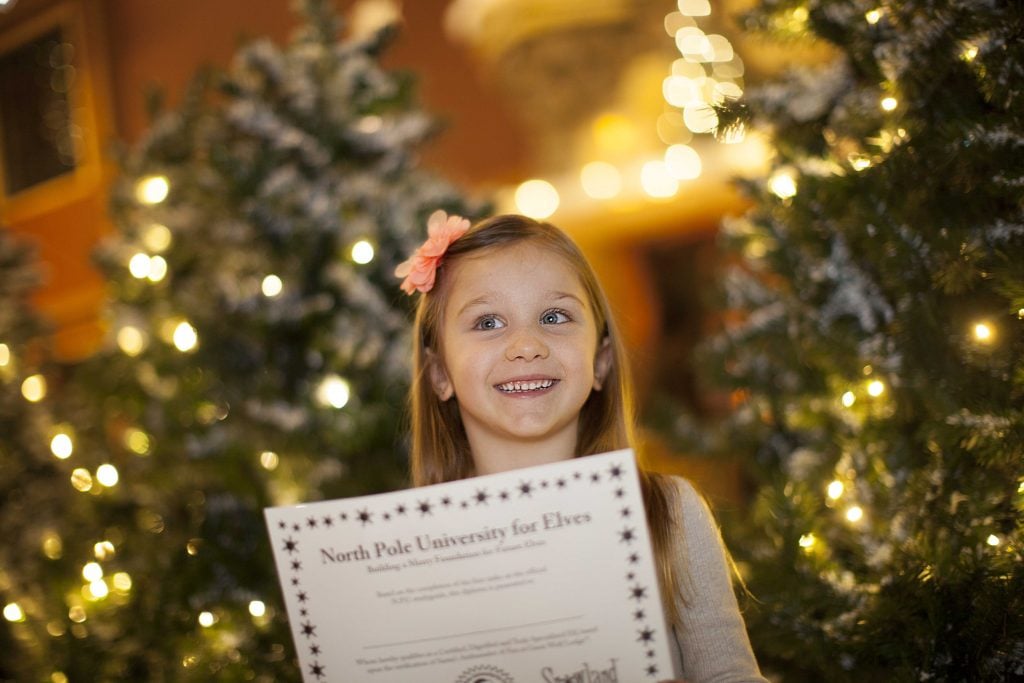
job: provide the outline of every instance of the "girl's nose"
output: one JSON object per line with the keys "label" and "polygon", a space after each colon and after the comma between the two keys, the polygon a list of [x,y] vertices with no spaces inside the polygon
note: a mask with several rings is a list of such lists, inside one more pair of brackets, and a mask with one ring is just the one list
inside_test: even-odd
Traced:
{"label": "girl's nose", "polygon": [[528,361],[540,358],[547,358],[549,350],[547,346],[538,336],[528,331],[524,331],[512,337],[506,349],[506,358],[510,360],[523,359]]}

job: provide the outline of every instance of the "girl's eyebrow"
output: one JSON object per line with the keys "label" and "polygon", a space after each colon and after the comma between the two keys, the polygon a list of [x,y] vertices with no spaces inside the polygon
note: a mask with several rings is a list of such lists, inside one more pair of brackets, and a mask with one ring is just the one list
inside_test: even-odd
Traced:
{"label": "girl's eyebrow", "polygon": [[571,293],[565,292],[552,292],[551,294],[553,299],[557,301],[563,299],[570,299],[574,300],[577,304],[583,305],[583,301],[577,296]]}
{"label": "girl's eyebrow", "polygon": [[[476,306],[488,306],[493,304],[495,297],[494,293],[488,292],[472,299],[463,304],[456,313],[456,317],[463,315],[468,310]],[[566,299],[573,300],[577,305],[584,306],[583,302],[577,295],[567,292],[553,291],[548,293],[548,298],[553,302],[557,302]]]}
{"label": "girl's eyebrow", "polygon": [[489,305],[492,300],[492,294],[488,293],[467,301],[456,313],[456,316],[460,316],[472,307],[480,305]]}

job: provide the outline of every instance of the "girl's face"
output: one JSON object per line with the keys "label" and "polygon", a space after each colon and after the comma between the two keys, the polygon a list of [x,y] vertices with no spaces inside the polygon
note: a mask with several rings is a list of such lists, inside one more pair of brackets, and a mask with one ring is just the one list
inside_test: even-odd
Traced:
{"label": "girl's face", "polygon": [[[594,314],[579,278],[562,257],[528,242],[509,247],[493,249],[457,262],[453,269],[439,334],[443,356],[433,358],[430,369],[432,385],[442,401],[455,397],[473,454],[478,474],[573,457],[575,451],[579,413],[592,390],[599,389],[613,357],[608,342],[599,342]],[[531,454],[512,462],[497,456],[514,452]]]}

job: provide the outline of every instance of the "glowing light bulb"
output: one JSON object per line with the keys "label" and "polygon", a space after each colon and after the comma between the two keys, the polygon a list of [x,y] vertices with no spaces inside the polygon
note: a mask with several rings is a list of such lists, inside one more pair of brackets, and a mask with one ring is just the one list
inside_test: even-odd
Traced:
{"label": "glowing light bulb", "polygon": [[663,27],[667,35],[671,37],[683,26],[688,25],[694,25],[695,21],[691,18],[684,15],[677,11],[672,11],[665,16],[663,22]]}
{"label": "glowing light bulb", "polygon": [[75,489],[81,492],[87,492],[92,489],[93,482],[91,473],[85,468],[80,467],[73,470],[70,477],[72,485]]}
{"label": "glowing light bulb", "polygon": [[84,608],[80,605],[74,605],[69,608],[68,617],[73,623],[84,623],[87,619],[87,614]]}
{"label": "glowing light bulb", "polygon": [[969,62],[974,60],[977,57],[979,50],[977,46],[969,44],[963,46],[961,53],[962,59]]}
{"label": "glowing light bulb", "polygon": [[866,21],[870,24],[877,24],[880,19],[881,19],[882,13],[879,9],[874,9],[869,11],[865,15]]}
{"label": "glowing light bulb", "polygon": [[587,164],[581,169],[580,178],[581,185],[588,196],[597,199],[610,199],[621,193],[622,183],[621,175],[617,167],[610,163],[601,161],[595,161]]}
{"label": "glowing light bulb", "polygon": [[101,464],[96,471],[96,478],[99,483],[106,487],[113,487],[119,482],[119,473],[115,466],[111,464]]}
{"label": "glowing light bulb", "polygon": [[681,54],[690,59],[699,58],[709,49],[710,45],[707,35],[698,26],[683,26],[674,34],[676,46]]}
{"label": "glowing light bulb", "polygon": [[97,560],[105,560],[115,556],[115,548],[112,542],[108,540],[104,540],[94,544],[94,555]]}
{"label": "glowing light bulb", "polygon": [[162,256],[156,255],[151,257],[150,256],[149,269],[147,277],[151,282],[159,282],[167,275],[168,267],[166,260]]}
{"label": "glowing light bulb", "polygon": [[95,581],[103,577],[103,570],[100,564],[96,562],[90,562],[83,566],[82,575],[85,580],[91,582]]}
{"label": "glowing light bulb", "polygon": [[994,330],[988,323],[982,322],[977,322],[973,328],[973,335],[975,340],[982,343],[988,343],[994,340]]}
{"label": "glowing light bulb", "polygon": [[265,451],[260,454],[260,462],[263,467],[268,470],[271,471],[277,468],[279,463],[279,457],[274,451]]}
{"label": "glowing light bulb", "polygon": [[[729,81],[719,81],[714,83],[712,98],[715,102],[720,102],[731,99],[733,100],[741,98],[743,94],[743,89],[736,83]],[[745,131],[745,126],[741,124],[731,128],[727,133],[727,138],[722,141],[728,144],[735,144],[742,141]]]}
{"label": "glowing light bulb", "polygon": [[[682,108],[703,102],[700,90],[700,84],[697,80],[681,75],[674,74],[665,78],[662,85],[662,95],[666,102],[672,106]],[[682,125],[686,126],[685,118]]]}
{"label": "glowing light bulb", "polygon": [[129,271],[132,276],[138,279],[144,279],[149,276],[151,263],[148,255],[140,252],[133,255],[128,264]]}
{"label": "glowing light bulb", "polygon": [[123,592],[129,592],[132,586],[132,581],[130,575],[125,572],[116,572],[112,578],[112,582],[116,591]]}
{"label": "glowing light bulb", "polygon": [[72,454],[74,446],[71,438],[69,434],[63,432],[59,432],[51,439],[50,448],[53,455],[59,459],[67,459]]}
{"label": "glowing light bulb", "polygon": [[841,398],[842,405],[847,408],[851,407],[855,404],[856,400],[855,394],[851,391],[846,391]]}
{"label": "glowing light bulb", "polygon": [[137,428],[128,428],[125,432],[123,439],[127,448],[139,456],[148,455],[151,447],[151,443],[149,435],[143,431]]}
{"label": "glowing light bulb", "polygon": [[3,610],[3,614],[6,619],[11,622],[24,622],[26,617],[24,611],[17,602],[13,602],[6,604]]}
{"label": "glowing light bulb", "polygon": [[6,344],[0,343],[0,367],[6,367],[10,364],[11,360],[11,355],[9,347]]}
{"label": "glowing light bulb", "polygon": [[143,244],[151,251],[157,253],[163,252],[170,246],[172,239],[172,234],[170,230],[167,226],[157,223],[152,223],[143,234],[142,239]]}
{"label": "glowing light bulb", "polygon": [[518,186],[513,197],[519,212],[534,219],[545,219],[554,214],[560,203],[559,193],[551,183],[540,179],[533,179],[524,182]]}
{"label": "glowing light bulb", "polygon": [[671,174],[665,162],[658,160],[653,160],[645,163],[641,169],[641,184],[646,194],[652,198],[663,199],[673,197],[678,191],[678,181]]}
{"label": "glowing light bulb", "polygon": [[868,383],[867,390],[868,394],[873,397],[877,397],[882,395],[885,391],[885,387],[884,383],[878,380],[874,380]]}
{"label": "glowing light bulb", "polygon": [[844,486],[842,482],[838,480],[834,480],[827,486],[827,494],[830,499],[837,500],[842,494],[844,490]]}
{"label": "glowing light bulb", "polygon": [[248,608],[250,614],[254,617],[263,617],[266,613],[266,606],[262,601],[254,600],[249,603]]}
{"label": "glowing light bulb", "polygon": [[702,53],[703,59],[708,62],[728,62],[732,60],[734,56],[734,50],[730,42],[726,37],[719,34],[711,34],[707,36],[708,46]]}
{"label": "glowing light bulb", "polygon": [[768,182],[768,186],[770,191],[781,199],[787,199],[797,195],[797,183],[791,171],[785,170],[780,170],[771,176]]}
{"label": "glowing light bulb", "polygon": [[812,533],[802,534],[799,540],[799,544],[801,548],[807,549],[812,548],[816,541],[816,536]]}
{"label": "glowing light bulb", "polygon": [[863,509],[859,506],[854,505],[847,509],[845,516],[848,521],[855,523],[861,520],[864,514]]}
{"label": "glowing light bulb", "polygon": [[22,382],[21,391],[24,398],[30,402],[38,402],[45,398],[47,391],[47,384],[43,375],[39,374],[35,374],[28,377]]}
{"label": "glowing light bulb", "polygon": [[148,344],[148,340],[145,334],[137,328],[131,325],[126,325],[118,330],[116,337],[116,341],[120,349],[127,355],[131,357],[137,356],[145,349]]}
{"label": "glowing light bulb", "polygon": [[332,374],[325,377],[319,385],[316,392],[316,396],[318,400],[322,405],[329,406],[339,409],[343,408],[348,402],[350,398],[350,386],[346,381],[336,374]]}
{"label": "glowing light bulb", "polygon": [[898,102],[896,98],[891,96],[886,96],[880,101],[880,105],[883,110],[888,111],[892,111],[896,109],[898,105]]}
{"label": "glowing light bulb", "polygon": [[277,297],[283,290],[283,283],[281,278],[273,274],[268,274],[262,281],[261,286],[261,290],[264,296],[271,298]]}
{"label": "glowing light bulb", "polygon": [[180,351],[187,352],[195,349],[198,343],[198,337],[196,329],[186,321],[181,321],[174,329],[172,337],[174,346]]}
{"label": "glowing light bulb", "polygon": [[718,115],[711,107],[705,104],[691,104],[683,108],[683,115],[684,123],[689,130],[695,133],[707,133],[713,130],[718,124]]}
{"label": "glowing light bulb", "polygon": [[678,0],[677,5],[681,14],[688,16],[707,16],[711,14],[711,8],[709,0]]}
{"label": "glowing light bulb", "polygon": [[852,155],[848,158],[852,168],[858,172],[869,168],[872,164],[871,160],[867,157],[862,155]]}
{"label": "glowing light bulb", "polygon": [[198,616],[198,622],[202,627],[207,628],[211,626],[215,623],[216,619],[212,613],[208,611],[202,611]]}
{"label": "glowing light bulb", "polygon": [[152,205],[163,202],[168,196],[170,187],[168,179],[164,176],[153,175],[145,177],[138,182],[135,189],[136,198],[140,203]]}
{"label": "glowing light bulb", "polygon": [[664,158],[666,167],[671,175],[678,180],[685,180],[694,179],[700,176],[702,171],[702,163],[699,154],[691,146],[680,144],[670,145],[666,150]]}
{"label": "glowing light bulb", "polygon": [[61,537],[56,533],[51,531],[46,533],[42,545],[43,553],[50,559],[61,559],[63,548]]}
{"label": "glowing light bulb", "polygon": [[375,249],[370,241],[363,239],[353,243],[350,252],[350,256],[353,262],[362,265],[370,263],[375,256]]}
{"label": "glowing light bulb", "polygon": [[992,534],[986,538],[987,544],[994,547],[1000,545],[1001,541],[998,535]]}
{"label": "glowing light bulb", "polygon": [[103,579],[99,579],[89,583],[88,590],[92,598],[97,599],[101,599],[107,597],[109,593],[109,587]]}

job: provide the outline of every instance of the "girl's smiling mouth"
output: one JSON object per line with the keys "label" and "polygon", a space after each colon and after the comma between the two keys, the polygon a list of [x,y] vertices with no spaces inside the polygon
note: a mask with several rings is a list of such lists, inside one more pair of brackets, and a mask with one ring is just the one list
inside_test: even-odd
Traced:
{"label": "girl's smiling mouth", "polygon": [[506,394],[519,394],[542,391],[550,388],[556,384],[558,380],[551,378],[537,378],[533,379],[527,379],[513,380],[495,385],[498,390]]}

